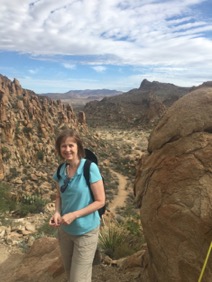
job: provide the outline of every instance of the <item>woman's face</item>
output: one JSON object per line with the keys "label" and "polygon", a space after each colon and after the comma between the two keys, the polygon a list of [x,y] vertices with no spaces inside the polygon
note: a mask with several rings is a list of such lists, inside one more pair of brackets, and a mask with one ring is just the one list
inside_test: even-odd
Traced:
{"label": "woman's face", "polygon": [[67,137],[67,138],[63,140],[60,146],[60,148],[61,156],[67,161],[74,161],[79,159],[78,154],[78,148],[77,144],[74,139],[75,138],[69,137]]}

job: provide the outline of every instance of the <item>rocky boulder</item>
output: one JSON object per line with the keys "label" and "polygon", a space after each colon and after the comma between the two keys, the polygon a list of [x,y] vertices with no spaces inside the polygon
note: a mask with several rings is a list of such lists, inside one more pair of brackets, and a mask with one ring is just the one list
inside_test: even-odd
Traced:
{"label": "rocky boulder", "polygon": [[212,133],[212,103],[211,96],[212,88],[202,88],[201,90],[197,90],[190,93],[183,97],[174,104],[174,106],[168,109],[165,116],[162,118],[150,136],[149,144],[148,149],[151,152],[162,147],[166,143],[171,142],[185,136],[187,136],[195,132],[207,132]]}
{"label": "rocky boulder", "polygon": [[57,241],[57,239],[53,238],[41,238],[35,242],[29,252],[24,258],[20,266],[16,271],[14,276],[16,277],[16,281],[34,281],[34,282],[38,281],[42,282],[46,281],[61,281],[61,276],[59,280],[56,278],[61,275],[64,271],[61,260],[60,256],[59,247]]}
{"label": "rocky boulder", "polygon": [[[202,88],[188,94],[173,104],[156,126],[149,139],[148,154],[142,157],[137,173],[135,184],[136,202],[141,208],[141,219],[147,243],[149,260],[147,270],[149,278],[144,281],[165,281],[174,282],[178,281],[187,282],[198,281],[199,276],[211,242],[212,234],[212,153],[212,88]],[[204,282],[211,282],[212,272],[212,256],[207,265],[204,275]]]}
{"label": "rocky boulder", "polygon": [[[25,255],[17,252],[18,253],[10,254],[8,257],[0,266],[0,280],[10,282],[30,282],[28,281],[35,282],[59,282],[66,281],[63,267],[60,255],[59,247],[56,238],[44,237],[36,240],[30,249]],[[0,246],[0,250],[3,251],[1,244]]]}

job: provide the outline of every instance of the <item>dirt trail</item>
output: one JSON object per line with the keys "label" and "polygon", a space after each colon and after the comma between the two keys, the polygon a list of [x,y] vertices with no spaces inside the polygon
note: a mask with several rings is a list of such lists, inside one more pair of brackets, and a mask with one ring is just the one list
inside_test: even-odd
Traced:
{"label": "dirt trail", "polygon": [[109,205],[109,209],[114,212],[117,207],[121,207],[125,206],[126,202],[125,204],[126,197],[127,199],[128,191],[126,189],[127,182],[127,178],[124,176],[118,173],[113,170],[110,171],[117,176],[119,182],[118,189],[118,193],[113,200]]}

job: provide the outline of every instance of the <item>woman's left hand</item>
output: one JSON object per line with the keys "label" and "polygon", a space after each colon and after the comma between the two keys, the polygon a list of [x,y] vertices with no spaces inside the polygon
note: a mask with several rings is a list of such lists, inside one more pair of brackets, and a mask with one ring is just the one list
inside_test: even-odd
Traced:
{"label": "woman's left hand", "polygon": [[69,225],[70,224],[76,219],[76,214],[73,212],[66,214],[62,216],[61,220],[61,224]]}

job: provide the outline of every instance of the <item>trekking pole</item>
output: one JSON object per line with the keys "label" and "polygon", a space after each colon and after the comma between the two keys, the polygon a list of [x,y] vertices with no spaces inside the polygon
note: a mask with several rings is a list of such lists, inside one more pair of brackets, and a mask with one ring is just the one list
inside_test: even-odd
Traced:
{"label": "trekking pole", "polygon": [[211,243],[208,250],[204,263],[199,277],[198,282],[201,282],[202,280],[203,275],[208,261],[210,254],[210,253],[212,249],[212,241]]}

